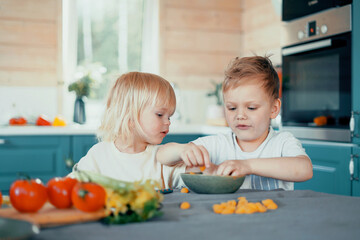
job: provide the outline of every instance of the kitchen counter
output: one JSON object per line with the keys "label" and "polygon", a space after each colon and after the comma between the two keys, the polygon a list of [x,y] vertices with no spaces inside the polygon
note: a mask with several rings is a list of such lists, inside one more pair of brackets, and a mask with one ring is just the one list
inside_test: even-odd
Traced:
{"label": "kitchen counter", "polygon": [[[181,239],[227,239],[308,239],[357,239],[360,234],[359,222],[360,210],[360,198],[328,194],[306,190],[307,191],[284,191],[280,190],[266,191],[244,190],[240,189],[234,194],[198,194],[191,192],[187,194],[181,193],[177,190],[173,193],[165,194],[162,211],[164,215],[146,222],[121,225],[105,225],[99,222],[93,222],[81,224],[74,224],[61,227],[41,229],[39,234],[35,235],[30,239],[112,239],[116,238],[127,239],[170,239],[174,240]],[[269,198],[278,204],[278,209],[269,211],[264,213],[223,215],[215,214],[212,209],[212,205],[231,200],[235,200],[241,196],[246,197],[248,201],[257,202]],[[182,201],[187,201],[191,204],[191,208],[187,210],[180,210],[179,206]]]}
{"label": "kitchen counter", "polygon": [[[72,124],[64,127],[40,126],[0,126],[0,136],[12,136],[35,135],[90,135],[94,134],[95,136],[98,126],[94,124],[93,125],[89,124],[89,125]],[[179,124],[175,123],[170,125],[170,129],[169,134],[189,134],[210,135],[220,133],[225,133],[230,131],[230,128],[226,127],[212,126],[208,125],[192,124]]]}

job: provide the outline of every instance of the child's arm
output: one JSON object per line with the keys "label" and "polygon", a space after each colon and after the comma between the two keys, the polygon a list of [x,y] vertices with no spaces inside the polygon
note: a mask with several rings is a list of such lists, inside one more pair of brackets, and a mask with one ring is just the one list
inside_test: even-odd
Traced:
{"label": "child's arm", "polygon": [[216,174],[220,175],[224,175],[239,176],[252,174],[267,177],[269,177],[286,181],[291,181],[296,182],[305,181],[311,179],[313,175],[312,164],[310,159],[306,156],[300,155],[302,156],[290,157],[266,158],[262,158],[243,160],[228,160],[219,165]]}
{"label": "child's arm", "polygon": [[173,165],[179,161],[183,161],[187,167],[191,167],[202,166],[210,167],[210,160],[208,151],[204,147],[200,145],[196,145],[192,143],[185,144],[171,143],[166,143],[168,144],[161,145],[158,150],[156,156],[157,160],[161,163],[167,165]]}

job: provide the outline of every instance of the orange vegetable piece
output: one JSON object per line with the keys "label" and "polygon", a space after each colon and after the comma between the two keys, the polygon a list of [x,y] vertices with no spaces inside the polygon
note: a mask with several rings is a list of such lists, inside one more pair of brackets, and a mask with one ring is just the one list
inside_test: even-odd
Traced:
{"label": "orange vegetable piece", "polygon": [[253,208],[247,205],[247,206],[244,207],[245,211],[245,214],[251,214],[256,212],[257,211]]}
{"label": "orange vegetable piece", "polygon": [[195,173],[193,172],[189,172],[190,175],[195,175]]}
{"label": "orange vegetable piece", "polygon": [[189,209],[191,206],[189,202],[183,202],[180,204],[180,208],[183,209]]}
{"label": "orange vegetable piece", "polygon": [[227,206],[235,207],[236,205],[236,201],[234,200],[230,200],[227,202]]}
{"label": "orange vegetable piece", "polygon": [[248,202],[246,198],[244,197],[238,197],[238,202],[235,201],[237,200],[230,200],[226,202],[223,202],[219,204],[214,204],[213,207],[213,211],[218,214],[250,214],[258,212],[262,213],[267,211],[267,209],[274,209],[278,208],[277,204],[271,199],[266,199],[261,202]]}
{"label": "orange vegetable piece", "polygon": [[268,209],[269,209],[273,210],[278,208],[277,204],[270,199],[266,199],[262,201],[263,205]]}
{"label": "orange vegetable piece", "polygon": [[238,197],[238,205],[243,205],[248,203],[247,199],[244,197]]}
{"label": "orange vegetable piece", "polygon": [[56,116],[54,119],[53,123],[52,125],[57,127],[60,126],[66,126],[66,122],[65,119],[64,119],[60,116]]}
{"label": "orange vegetable piece", "polygon": [[221,214],[233,214],[235,211],[235,207],[228,206],[227,208],[226,206],[226,208],[222,210]]}
{"label": "orange vegetable piece", "polygon": [[181,190],[181,193],[189,193],[189,192],[188,188],[183,187]]}
{"label": "orange vegetable piece", "polygon": [[255,203],[257,207],[259,213],[260,212],[266,212],[267,211],[266,207],[259,202],[258,202],[256,203]]}
{"label": "orange vegetable piece", "polygon": [[213,207],[213,211],[218,214],[221,214],[222,210],[223,212],[224,207],[222,205],[218,204],[214,204]]}
{"label": "orange vegetable piece", "polygon": [[277,204],[275,203],[271,203],[273,204],[270,204],[266,206],[268,210],[269,209],[274,210],[278,208]]}
{"label": "orange vegetable piece", "polygon": [[251,202],[247,204],[246,207],[254,211],[255,212],[259,211],[258,210],[258,208],[255,203]]}
{"label": "orange vegetable piece", "polygon": [[236,214],[245,214],[246,213],[245,206],[241,206],[237,207],[237,209],[235,211]]}
{"label": "orange vegetable piece", "polygon": [[271,199],[264,199],[266,200],[262,200],[262,204],[265,206],[267,206],[269,204],[273,203],[273,200]]}
{"label": "orange vegetable piece", "polygon": [[323,116],[319,116],[319,117],[314,118],[314,120],[313,120],[316,125],[318,126],[322,126],[327,124],[327,117]]}
{"label": "orange vegetable piece", "polygon": [[200,172],[201,170],[202,172],[207,168],[205,166],[201,166],[200,168]]}
{"label": "orange vegetable piece", "polygon": [[19,117],[15,118],[11,118],[9,121],[9,125],[23,125],[27,124],[27,120],[23,117]]}

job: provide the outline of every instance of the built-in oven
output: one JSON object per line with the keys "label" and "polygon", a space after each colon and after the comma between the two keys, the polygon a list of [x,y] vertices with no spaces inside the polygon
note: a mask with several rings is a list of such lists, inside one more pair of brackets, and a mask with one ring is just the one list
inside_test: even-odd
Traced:
{"label": "built-in oven", "polygon": [[281,115],[283,128],[293,131],[298,138],[351,142],[351,137],[349,125],[351,115],[351,4],[326,10],[287,22],[283,24],[282,55],[282,108]]}

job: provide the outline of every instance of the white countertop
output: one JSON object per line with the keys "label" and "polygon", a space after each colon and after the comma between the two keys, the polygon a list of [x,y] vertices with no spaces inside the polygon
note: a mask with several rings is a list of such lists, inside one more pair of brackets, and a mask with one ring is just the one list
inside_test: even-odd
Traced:
{"label": "white countertop", "polygon": [[[11,136],[34,135],[89,135],[94,134],[95,136],[98,126],[96,125],[88,125],[73,124],[63,127],[41,126],[0,126],[0,136]],[[170,125],[170,129],[169,134],[199,134],[210,135],[220,133],[225,133],[231,131],[229,127],[223,127],[206,125],[196,124],[179,124],[175,123],[175,124]]]}

